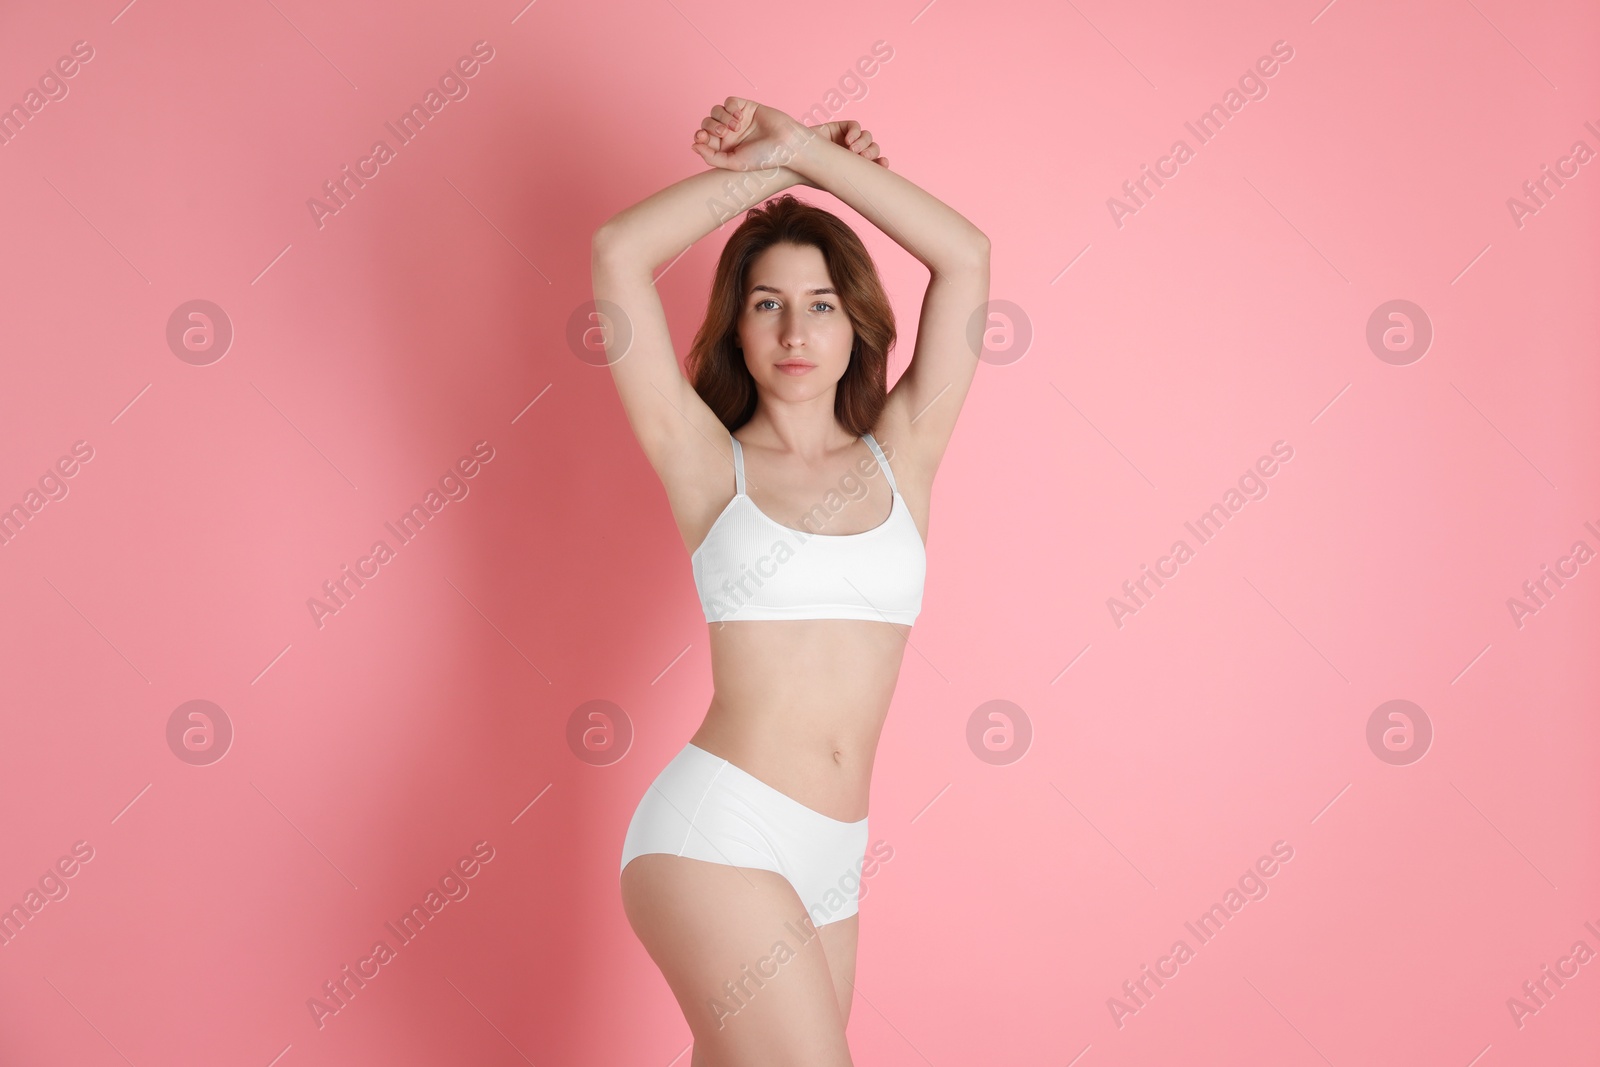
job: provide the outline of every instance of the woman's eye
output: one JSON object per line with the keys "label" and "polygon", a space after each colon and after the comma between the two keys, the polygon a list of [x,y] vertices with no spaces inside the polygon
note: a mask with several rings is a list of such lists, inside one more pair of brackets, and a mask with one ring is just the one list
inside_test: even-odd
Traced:
{"label": "woman's eye", "polygon": [[[767,304],[777,304],[773,298],[766,298],[756,303],[755,308],[760,309]],[[813,308],[820,306],[830,311],[835,310],[834,306],[824,301],[819,301],[812,304]]]}

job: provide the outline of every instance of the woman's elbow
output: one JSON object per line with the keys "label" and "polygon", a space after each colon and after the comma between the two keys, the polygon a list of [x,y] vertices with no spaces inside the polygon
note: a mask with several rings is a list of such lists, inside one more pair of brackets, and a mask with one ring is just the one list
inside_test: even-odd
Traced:
{"label": "woman's elbow", "polygon": [[988,237],[974,226],[959,246],[958,261],[952,265],[952,269],[986,268],[989,262],[990,244]]}
{"label": "woman's elbow", "polygon": [[591,240],[591,251],[597,257],[611,250],[616,245],[617,231],[613,219],[608,219],[593,232]]}
{"label": "woman's elbow", "polygon": [[596,256],[607,256],[617,254],[629,246],[628,225],[617,216],[611,216],[594,231],[591,241],[592,254]]}

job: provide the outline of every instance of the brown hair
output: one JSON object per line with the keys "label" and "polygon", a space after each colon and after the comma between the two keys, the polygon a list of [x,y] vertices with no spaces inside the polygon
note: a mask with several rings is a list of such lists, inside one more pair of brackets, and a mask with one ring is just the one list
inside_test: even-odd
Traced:
{"label": "brown hair", "polygon": [[886,401],[888,355],[897,338],[893,311],[869,253],[855,232],[837,216],[784,193],[750,210],[721,251],[705,316],[686,358],[687,377],[701,398],[731,432],[750,420],[759,400],[754,381],[735,343],[749,267],[756,257],[776,243],[815,247],[821,252],[844,312],[850,318],[855,334],[849,365],[838,383],[834,406],[835,419],[856,437],[871,431]]}

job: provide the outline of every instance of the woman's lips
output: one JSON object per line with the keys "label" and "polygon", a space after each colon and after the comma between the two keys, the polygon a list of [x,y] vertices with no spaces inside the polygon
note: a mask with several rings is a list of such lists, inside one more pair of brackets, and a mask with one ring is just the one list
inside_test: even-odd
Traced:
{"label": "woman's lips", "polygon": [[800,376],[816,368],[809,363],[799,362],[794,363],[781,363],[776,366],[783,373],[794,376]]}

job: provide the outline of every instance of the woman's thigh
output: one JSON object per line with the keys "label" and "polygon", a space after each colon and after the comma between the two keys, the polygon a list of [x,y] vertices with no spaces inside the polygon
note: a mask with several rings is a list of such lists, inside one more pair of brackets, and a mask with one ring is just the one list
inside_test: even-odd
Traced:
{"label": "woman's thigh", "polygon": [[854,981],[859,927],[859,912],[846,919],[826,924],[817,928],[828,963],[839,1007],[842,1023],[847,1025],[853,998]]}
{"label": "woman's thigh", "polygon": [[810,1067],[852,1067],[835,982],[820,934],[787,879],[777,873],[652,852],[633,859],[621,874],[623,908],[635,933],[665,977],[694,1035],[696,1061],[711,1067],[806,1065]]}

